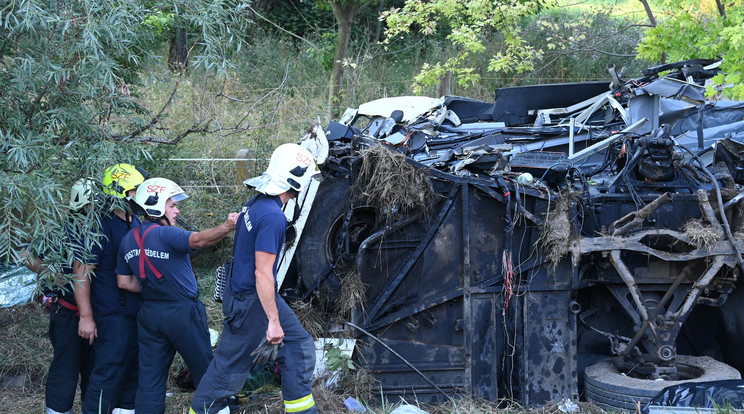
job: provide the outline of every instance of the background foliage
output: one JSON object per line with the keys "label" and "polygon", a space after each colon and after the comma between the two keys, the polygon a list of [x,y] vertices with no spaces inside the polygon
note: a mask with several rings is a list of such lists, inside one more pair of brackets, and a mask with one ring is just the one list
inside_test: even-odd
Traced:
{"label": "background foliage", "polygon": [[[65,247],[63,226],[68,220],[66,202],[71,184],[80,177],[99,178],[104,168],[116,162],[128,162],[147,168],[153,175],[169,177],[184,185],[193,198],[182,214],[195,230],[216,224],[248,195],[240,184],[245,175],[262,171],[265,157],[277,143],[297,140],[315,117],[325,112],[328,75],[333,58],[334,20],[328,1],[260,0],[177,1],[165,6],[149,1],[100,1],[0,0],[0,108],[1,190],[0,255],[3,261],[17,262],[25,245],[54,265],[71,261],[72,253]],[[381,0],[364,2],[356,16],[343,79],[342,106],[352,106],[381,97],[409,94],[437,95],[437,83],[446,70],[454,73],[450,93],[490,101],[496,88],[516,85],[608,79],[607,64],[627,68],[625,76],[638,76],[642,68],[658,63],[666,52],[667,60],[724,56],[722,81],[737,84],[727,92],[740,97],[742,58],[742,8],[739,0],[727,4],[725,18],[718,13],[714,1],[676,3],[663,0],[650,2],[659,24],[653,28],[639,1],[623,0],[612,2],[521,1],[506,14],[498,13],[501,1],[437,2]],[[186,59],[175,66],[172,51],[180,32],[185,36]],[[243,148],[251,160],[238,175],[235,156]],[[86,221],[73,221],[73,225],[84,228]],[[78,250],[92,242],[85,239]]]}
{"label": "background foliage", "polygon": [[[734,99],[744,99],[744,80],[742,76],[744,69],[744,2],[737,0],[720,3],[726,7],[721,11],[715,1],[669,0],[659,0],[660,6],[665,10],[664,17],[657,26],[647,30],[645,37],[638,47],[639,56],[657,62],[666,54],[668,60],[673,61],[697,58],[702,59],[722,59],[721,68],[723,72],[714,79],[716,85],[731,85],[724,93]],[[716,92],[712,85],[707,92],[712,95]]]}
{"label": "background foliage", "polygon": [[[90,0],[59,1],[25,0],[0,2],[0,141],[3,220],[0,224],[0,254],[4,261],[18,262],[21,250],[27,247],[34,255],[44,255],[46,261],[55,268],[71,261],[72,253],[63,233],[65,222],[87,236],[73,250],[89,246],[95,239],[88,220],[68,220],[67,201],[70,185],[80,177],[99,178],[106,167],[118,162],[145,164],[152,159],[147,142],[175,143],[184,136],[183,126],[169,124],[166,110],[172,102],[177,86],[185,79],[184,72],[173,73],[166,69],[160,40],[168,20],[185,23],[192,35],[189,47],[192,62],[190,75],[209,73],[212,81],[223,80],[232,67],[227,59],[243,45],[242,34],[251,21],[241,0],[171,2],[167,14],[153,1]],[[206,126],[215,120],[202,111],[187,127],[188,132],[206,131]],[[147,86],[167,78],[176,79],[169,95],[160,96]]]}
{"label": "background foliage", "polygon": [[[279,143],[297,141],[316,116],[326,113],[328,83],[336,42],[335,21],[328,0],[177,0],[166,3],[140,0],[0,0],[0,261],[18,263],[23,249],[44,254],[45,261],[55,269],[72,260],[72,250],[83,250],[96,240],[91,216],[70,221],[67,201],[71,184],[81,176],[100,180],[103,169],[116,162],[128,162],[180,183],[191,196],[181,213],[190,229],[204,229],[220,222],[250,196],[240,182],[263,171],[269,153]],[[626,68],[625,77],[639,77],[641,69],[668,60],[723,57],[721,84],[731,83],[728,95],[742,98],[744,15],[741,0],[728,1],[723,16],[713,0],[657,0],[649,2],[658,24],[654,28],[638,0],[539,1],[519,0],[513,9],[501,10],[502,0],[461,2],[378,0],[364,2],[354,20],[349,51],[344,61],[343,92],[337,99],[345,107],[384,97],[411,94],[437,96],[437,83],[446,71],[454,73],[450,94],[492,101],[495,88],[517,85],[608,79],[607,64]],[[36,362],[21,359],[29,353],[19,345],[1,346],[0,373],[31,370],[34,381],[42,385],[48,354],[33,353]],[[196,262],[205,278],[229,252],[231,240],[224,240],[215,251]],[[70,249],[62,227],[68,222],[91,236]],[[18,327],[17,341],[32,341],[26,329],[10,317],[0,325]],[[43,336],[45,317],[33,314],[33,336]],[[169,412],[182,412],[189,398],[169,402]]]}

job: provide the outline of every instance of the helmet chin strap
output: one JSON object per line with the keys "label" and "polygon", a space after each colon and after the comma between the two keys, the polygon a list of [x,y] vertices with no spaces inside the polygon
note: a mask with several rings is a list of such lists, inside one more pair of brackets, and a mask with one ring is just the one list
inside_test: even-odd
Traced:
{"label": "helmet chin strap", "polygon": [[162,220],[165,220],[168,226],[173,226],[169,219],[165,216],[160,217],[146,216],[146,220],[160,225]]}

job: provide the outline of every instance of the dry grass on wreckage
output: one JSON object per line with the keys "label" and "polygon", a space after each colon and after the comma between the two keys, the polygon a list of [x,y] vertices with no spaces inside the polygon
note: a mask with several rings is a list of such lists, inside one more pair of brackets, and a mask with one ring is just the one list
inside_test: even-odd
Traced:
{"label": "dry grass on wreckage", "polygon": [[701,249],[709,250],[714,246],[717,241],[721,240],[721,229],[717,229],[713,226],[705,223],[704,221],[696,219],[691,219],[685,223],[682,229],[683,234],[690,239],[695,246]]}
{"label": "dry grass on wreckage", "polygon": [[553,270],[565,256],[572,252],[572,241],[574,237],[573,227],[575,206],[578,201],[579,195],[574,193],[565,193],[560,195],[556,202],[552,205],[547,213],[540,230],[540,237],[537,244],[542,248],[544,254],[548,260],[549,264]]}
{"label": "dry grass on wreckage", "polygon": [[339,294],[339,299],[336,305],[336,312],[342,317],[349,318],[354,308],[364,313],[366,306],[366,287],[362,281],[358,271],[354,268],[349,267],[342,273]]}
{"label": "dry grass on wreckage", "polygon": [[419,213],[426,217],[431,214],[434,198],[434,192],[428,175],[425,169],[418,168],[408,163],[404,154],[380,144],[364,149],[361,153],[362,165],[356,185],[360,196],[378,206],[380,215],[384,222],[400,214],[415,212]]}

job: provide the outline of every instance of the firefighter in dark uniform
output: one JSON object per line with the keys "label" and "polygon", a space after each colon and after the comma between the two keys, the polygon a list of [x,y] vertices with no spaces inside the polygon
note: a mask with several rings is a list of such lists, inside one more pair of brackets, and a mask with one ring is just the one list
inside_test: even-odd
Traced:
{"label": "firefighter in dark uniform", "polygon": [[[137,387],[137,329],[136,314],[140,305],[139,294],[119,289],[115,269],[120,241],[131,228],[140,224],[139,219],[130,212],[125,204],[104,215],[99,222],[99,231],[102,236],[92,250],[92,259],[75,273],[87,276],[80,286],[90,286],[89,294],[83,299],[92,309],[92,314],[81,315],[80,335],[90,341],[96,349],[94,367],[89,381],[88,392],[82,406],[82,414],[108,414],[114,412],[118,414],[134,413],[135,395]],[[128,199],[135,194],[136,189],[149,175],[146,171],[129,164],[120,163],[105,169],[103,177],[103,190],[107,204],[116,204],[115,198]],[[91,282],[87,275],[93,275]]]}
{"label": "firefighter in dark uniform", "polygon": [[118,263],[116,268],[119,287],[130,291],[141,292],[142,304],[138,313],[139,371],[136,401],[136,412],[150,414],[164,413],[166,386],[169,369],[176,351],[180,353],[190,370],[196,385],[198,385],[212,358],[212,351],[205,307],[200,300],[196,279],[188,254],[195,249],[214,245],[235,229],[238,213],[230,213],[222,224],[200,232],[187,231],[174,226],[179,210],[177,204],[188,197],[179,186],[169,179],[153,178],[142,183],[137,190],[133,203],[147,219],[142,224],[132,229],[121,241]]}
{"label": "firefighter in dark uniform", "polygon": [[229,413],[227,398],[240,391],[253,366],[252,350],[257,349],[264,338],[270,344],[283,344],[276,355],[281,374],[281,386],[286,411],[292,413],[317,413],[312,393],[311,378],[315,364],[314,341],[276,290],[277,260],[284,242],[287,222],[283,209],[288,200],[297,196],[318,172],[314,158],[308,150],[298,144],[285,144],[275,148],[266,171],[262,176],[246,180],[244,184],[260,193],[243,206],[236,230],[233,253],[234,261],[231,278],[223,294],[223,310],[225,314],[222,335],[213,360],[192,398],[191,413]]}
{"label": "firefighter in dark uniform", "polygon": [[[49,367],[46,385],[46,414],[71,414],[75,396],[79,382],[82,400],[86,394],[93,360],[91,347],[88,340],[82,338],[78,335],[80,310],[76,300],[76,295],[80,295],[81,291],[73,280],[73,266],[62,266],[62,272],[67,275],[63,278],[70,281],[65,287],[57,287],[55,279],[53,288],[45,292],[41,297],[41,303],[50,309],[49,334],[53,349],[53,358]],[[83,217],[91,204],[96,187],[91,180],[80,179],[72,186],[69,205],[71,212],[71,220]],[[38,257],[30,257],[26,257],[26,266],[31,270],[43,276],[46,270]],[[70,241],[79,244],[82,238],[75,234],[72,226],[67,225],[66,230]]]}

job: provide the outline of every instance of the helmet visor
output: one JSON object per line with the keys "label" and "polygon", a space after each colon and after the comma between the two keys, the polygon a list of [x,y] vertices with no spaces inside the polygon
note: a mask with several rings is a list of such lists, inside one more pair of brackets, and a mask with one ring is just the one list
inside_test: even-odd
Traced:
{"label": "helmet visor", "polygon": [[290,190],[292,188],[287,181],[273,176],[269,174],[264,174],[258,177],[250,178],[244,181],[244,185],[255,188],[259,192],[269,195],[275,196]]}
{"label": "helmet visor", "polygon": [[175,202],[179,202],[187,199],[190,197],[185,193],[183,192],[170,196],[170,198]]}

